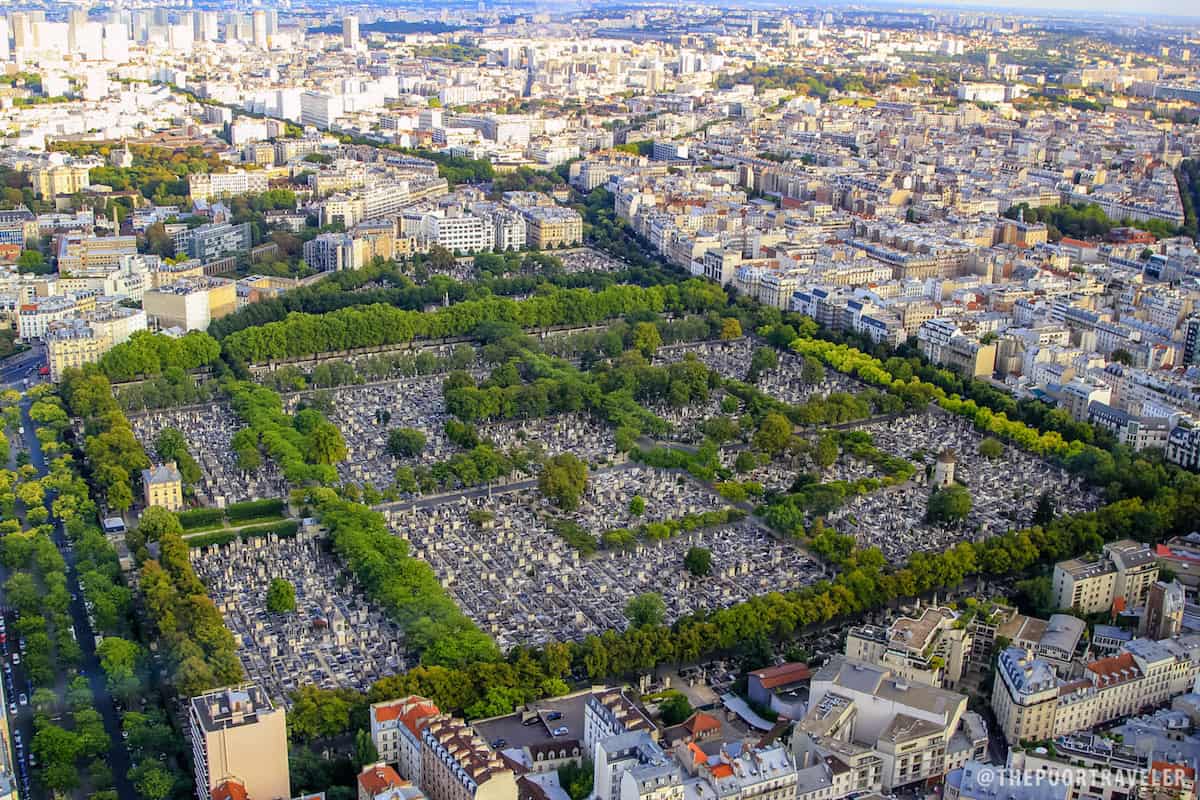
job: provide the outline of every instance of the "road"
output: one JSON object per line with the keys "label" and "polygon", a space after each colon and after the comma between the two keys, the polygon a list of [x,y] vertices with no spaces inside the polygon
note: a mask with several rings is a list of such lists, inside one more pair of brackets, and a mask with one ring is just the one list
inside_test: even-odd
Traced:
{"label": "road", "polygon": [[23,388],[22,381],[28,376],[31,384],[42,379],[37,374],[37,370],[44,362],[44,349],[38,345],[29,350],[11,357],[0,362],[0,389],[9,388]]}
{"label": "road", "polygon": [[[69,611],[83,655],[80,673],[87,678],[92,690],[94,708],[101,714],[110,745],[106,762],[112,771],[115,790],[120,800],[139,800],[138,794],[126,776],[131,766],[129,753],[121,734],[121,720],[106,687],[106,680],[95,651],[95,641],[87,614],[79,581],[74,550],[69,546],[61,523],[56,523],[53,537],[68,566],[68,580],[73,596]],[[21,402],[22,424],[25,430],[24,439],[33,465],[42,477],[49,471],[35,433],[35,425],[29,415],[30,401],[26,399]],[[21,724],[27,743],[32,741],[32,721],[27,709],[23,709]],[[49,508],[53,498],[48,491],[45,504]]]}

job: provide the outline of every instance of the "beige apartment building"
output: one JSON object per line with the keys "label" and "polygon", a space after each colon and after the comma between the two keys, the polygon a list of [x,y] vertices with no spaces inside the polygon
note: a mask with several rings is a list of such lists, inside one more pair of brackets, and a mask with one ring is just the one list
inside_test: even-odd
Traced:
{"label": "beige apartment building", "polygon": [[855,773],[853,781],[856,790],[880,791],[937,778],[987,752],[987,726],[979,715],[967,710],[967,696],[940,688],[913,683],[884,668],[836,655],[812,677],[808,714],[796,725],[791,744],[798,763],[807,765],[815,758],[835,757],[847,764]]}
{"label": "beige apartment building", "polygon": [[430,722],[422,731],[422,743],[421,786],[429,800],[517,800],[517,787],[514,772],[463,720],[442,715]]}
{"label": "beige apartment building", "polygon": [[372,704],[369,709],[370,729],[372,740],[381,759],[387,763],[396,765],[401,777],[421,786],[421,734],[425,726],[441,714],[436,705],[428,699],[414,695],[398,699]]}
{"label": "beige apartment building", "polygon": [[1144,544],[1130,540],[1119,540],[1105,545],[1099,559],[1072,559],[1055,564],[1052,581],[1057,607],[1065,609],[1075,609],[1086,614],[1109,612],[1117,602],[1131,609],[1144,603],[1150,588],[1158,577],[1158,566],[1153,552]]}
{"label": "beige apartment building", "polygon": [[146,291],[143,297],[143,307],[150,323],[160,329],[179,327],[186,331],[207,329],[211,321],[233,312],[237,309],[236,282],[229,279],[206,277],[184,279]]}
{"label": "beige apartment building", "polygon": [[526,241],[529,246],[538,249],[546,249],[577,245],[583,240],[582,216],[572,209],[538,206],[520,209],[527,222]]}
{"label": "beige apartment building", "polygon": [[1124,644],[1118,653],[1086,664],[1081,676],[1061,680],[1049,662],[1022,648],[1009,647],[999,655],[992,699],[992,707],[1001,731],[1010,744],[1047,739],[1088,729],[1165,703],[1172,698],[1190,691],[1200,671],[1200,636],[1190,635],[1161,640],[1135,639]]}
{"label": "beige apartment building", "polygon": [[894,621],[888,629],[867,625],[852,628],[847,635],[845,653],[848,658],[887,668],[897,676],[921,684],[951,689],[961,680],[971,649],[971,634],[967,626],[958,624],[959,615],[948,609],[927,608],[919,618],[902,617]]}
{"label": "beige apartment building", "polygon": [[214,800],[216,786],[236,783],[244,797],[254,800],[287,800],[290,795],[287,735],[284,710],[273,705],[263,689],[254,684],[243,684],[214,690],[191,700],[189,713],[197,795],[201,800]]}
{"label": "beige apartment building", "polygon": [[111,348],[128,340],[133,333],[146,329],[146,316],[143,310],[115,306],[109,309],[95,311],[84,318],[77,318],[51,323],[44,336],[51,381],[60,381],[64,371],[69,368],[79,368],[88,363],[96,363]]}
{"label": "beige apartment building", "polygon": [[38,197],[44,199],[50,199],[58,195],[67,195],[77,193],[90,186],[90,167],[85,165],[57,165],[33,170],[30,177],[33,188]]}
{"label": "beige apartment building", "polygon": [[123,257],[137,255],[137,240],[135,236],[87,236],[70,232],[59,237],[57,244],[57,265],[60,274],[77,276],[100,273],[105,274],[110,273],[120,268]]}

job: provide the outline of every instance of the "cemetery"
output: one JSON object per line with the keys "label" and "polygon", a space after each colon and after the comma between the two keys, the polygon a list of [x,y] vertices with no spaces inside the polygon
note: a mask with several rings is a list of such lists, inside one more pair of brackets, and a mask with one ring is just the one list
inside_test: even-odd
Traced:
{"label": "cemetery", "polygon": [[[290,538],[261,537],[191,550],[193,566],[235,638],[248,679],[256,682],[276,697],[285,697],[301,685],[311,683],[323,688],[350,688],[364,692],[378,678],[405,670],[406,664],[399,627],[370,606],[352,582],[341,581],[341,567],[324,546],[315,527],[306,527]],[[273,579],[289,580],[295,589],[295,611],[279,613],[268,610],[268,591]]]}
{"label": "cemetery", "polygon": [[564,273],[614,273],[625,269],[625,265],[608,255],[590,248],[581,248],[554,254],[562,263]]}
{"label": "cemetery", "polygon": [[[1100,494],[1080,478],[1017,447],[1005,446],[999,458],[989,459],[979,453],[984,436],[968,420],[934,409],[922,413],[867,424],[856,428],[870,434],[877,449],[912,461],[920,466],[912,481],[848,499],[840,508],[828,515],[826,522],[842,533],[854,535],[861,547],[878,546],[892,562],[899,562],[915,551],[942,551],[960,541],[982,539],[1030,524],[1039,499],[1044,492],[1052,497],[1057,514],[1091,510],[1102,504]],[[968,489],[973,503],[966,519],[948,524],[931,524],[925,518],[931,489],[947,479]],[[844,470],[845,455],[821,480],[853,480],[855,474]]]}
{"label": "cemetery", "polygon": [[[775,368],[763,371],[755,384],[762,392],[785,403],[798,404],[815,396],[825,396],[833,392],[857,393],[867,387],[851,377],[832,370],[824,370],[824,380],[807,383],[802,377],[803,357],[788,351],[777,351],[778,364]],[[706,366],[727,379],[746,381],[754,351],[762,346],[762,342],[749,336],[738,339],[694,342],[660,347],[655,354],[656,363],[668,364],[680,361],[692,354]]]}
{"label": "cemetery", "polygon": [[497,449],[507,451],[517,448],[528,449],[550,456],[566,452],[573,453],[585,462],[594,465],[608,464],[624,458],[623,454],[618,454],[613,430],[610,426],[586,413],[567,413],[538,419],[484,423],[477,426],[482,439],[493,442]]}
{"label": "cemetery", "polygon": [[[444,427],[450,416],[446,413],[442,390],[445,375],[430,375],[377,383],[346,386],[325,390],[330,400],[329,418],[341,431],[348,450],[348,458],[338,465],[340,480],[361,484],[369,482],[378,487],[390,486],[398,467],[445,460],[459,449],[445,436]],[[425,446],[420,455],[398,459],[387,451],[388,432],[399,427],[414,428],[425,435]],[[285,412],[292,414],[307,397],[304,392],[284,397]]]}
{"label": "cemetery", "polygon": [[182,407],[145,413],[128,417],[135,434],[147,453],[154,453],[154,441],[164,428],[175,428],[184,434],[188,450],[200,466],[202,477],[195,489],[196,500],[201,505],[222,508],[232,503],[269,498],[286,497],[288,486],[275,463],[269,459],[263,459],[262,465],[256,470],[248,471],[239,468],[231,446],[232,437],[243,425],[228,403],[213,403],[208,405]]}
{"label": "cemetery", "polygon": [[[754,595],[800,588],[824,576],[824,568],[790,543],[776,540],[752,517],[655,541],[637,540],[628,548],[584,555],[555,532],[555,521],[564,518],[594,535],[617,528],[723,508],[727,504],[707,488],[677,473],[630,465],[593,474],[579,510],[560,516],[534,489],[461,496],[452,501],[421,503],[386,511],[391,529],[410,542],[413,554],[429,562],[458,605],[504,648],[556,639],[577,639],[628,626],[623,611],[630,598],[649,591],[663,595],[668,622],[697,610],[724,607]],[[692,546],[708,548],[712,554],[712,574],[696,578],[684,568],[684,556]],[[630,503],[635,494],[646,498],[643,514],[631,514]]]}

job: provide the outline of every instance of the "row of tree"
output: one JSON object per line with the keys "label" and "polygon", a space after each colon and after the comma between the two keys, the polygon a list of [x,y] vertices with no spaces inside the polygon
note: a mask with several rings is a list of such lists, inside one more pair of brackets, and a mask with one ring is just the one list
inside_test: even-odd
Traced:
{"label": "row of tree", "polygon": [[700,312],[723,307],[726,299],[719,287],[707,282],[689,281],[679,285],[654,287],[614,286],[598,291],[558,289],[520,301],[499,297],[466,301],[430,312],[409,311],[381,305],[346,308],[320,315],[292,314],[287,319],[231,333],[222,342],[226,356],[234,362],[246,364],[330,352],[471,334],[483,321],[509,322],[524,328],[543,328],[562,325],[589,325],[641,311]]}
{"label": "row of tree", "polygon": [[495,643],[472,622],[446,593],[429,564],[409,554],[407,542],[391,533],[382,515],[364,506],[343,500],[331,489],[315,488],[308,491],[307,499],[319,512],[334,551],[367,596],[404,629],[408,646],[421,654],[421,663],[454,666],[480,661],[494,661],[500,656]]}
{"label": "row of tree", "polygon": [[[140,568],[139,586],[152,633],[158,640],[160,652],[165,654],[168,679],[182,697],[195,696],[215,686],[232,684],[242,680],[243,672],[237,653],[236,641],[194,570],[190,561],[188,544],[182,537],[183,529],[177,517],[162,507],[150,507],[144,511],[137,529],[127,536]],[[148,546],[157,541],[159,558],[150,558]]]}
{"label": "row of tree", "polygon": [[213,364],[220,356],[221,351],[218,342],[203,331],[191,331],[180,337],[173,337],[148,331],[140,331],[133,334],[127,341],[112,348],[102,356],[99,363],[101,371],[113,382],[129,381],[139,377],[160,375],[170,368],[178,368],[186,371]]}

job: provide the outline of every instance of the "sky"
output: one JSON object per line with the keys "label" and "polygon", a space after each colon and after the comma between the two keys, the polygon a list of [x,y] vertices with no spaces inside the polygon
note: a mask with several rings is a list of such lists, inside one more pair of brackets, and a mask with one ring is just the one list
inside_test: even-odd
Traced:
{"label": "sky", "polygon": [[1022,11],[1056,11],[1115,14],[1127,15],[1132,19],[1149,15],[1162,15],[1180,17],[1200,18],[1200,4],[1195,0],[1139,0],[1135,4],[1124,0],[1019,0],[1013,3],[998,3],[993,0],[933,0],[932,4],[948,7],[958,7],[1018,14]]}

